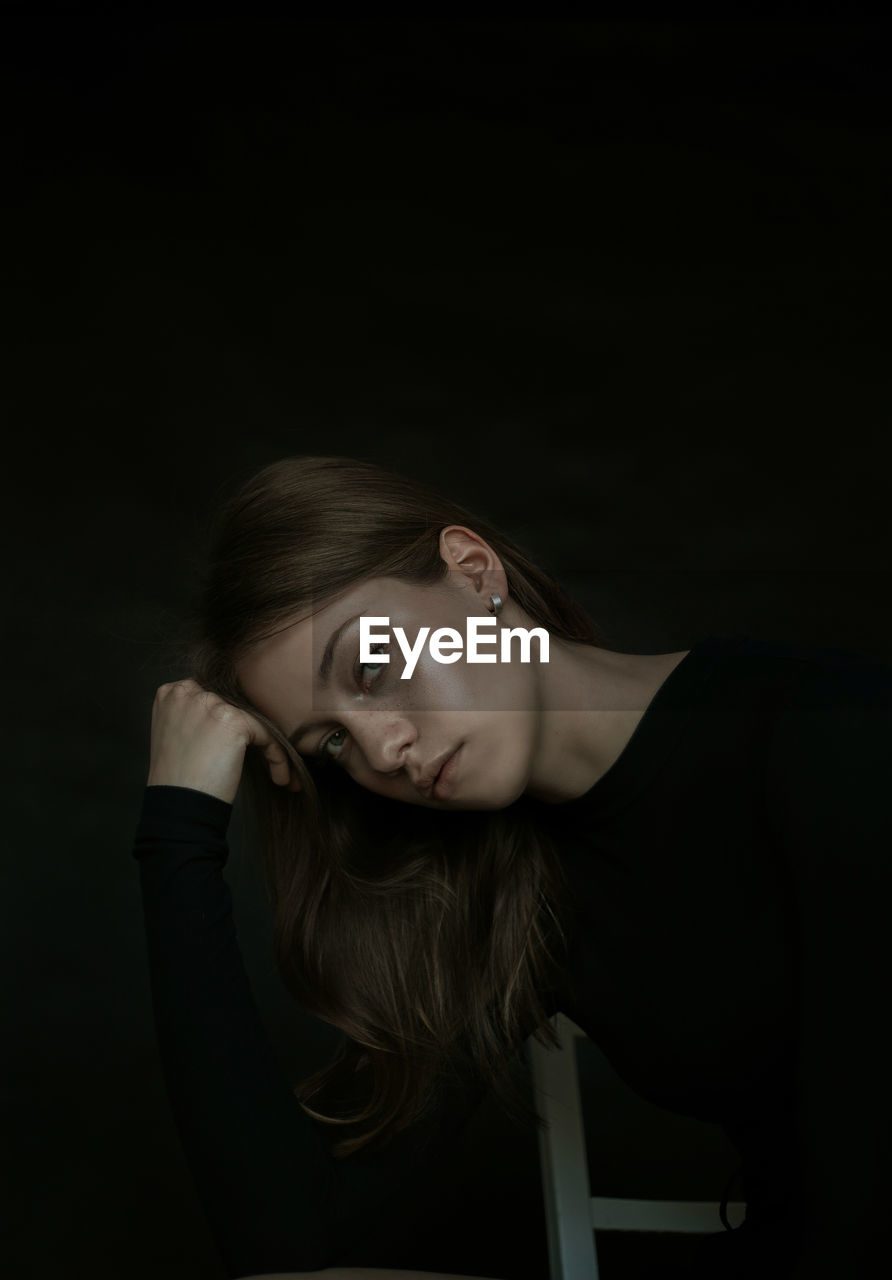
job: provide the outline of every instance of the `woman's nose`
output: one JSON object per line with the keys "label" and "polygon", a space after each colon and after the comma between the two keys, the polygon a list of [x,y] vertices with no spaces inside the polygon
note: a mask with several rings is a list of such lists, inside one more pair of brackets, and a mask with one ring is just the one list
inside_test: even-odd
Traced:
{"label": "woman's nose", "polygon": [[404,719],[392,720],[385,722],[370,717],[354,729],[355,736],[370,766],[377,771],[384,773],[392,773],[403,767],[410,747],[415,740],[416,735],[411,725]]}

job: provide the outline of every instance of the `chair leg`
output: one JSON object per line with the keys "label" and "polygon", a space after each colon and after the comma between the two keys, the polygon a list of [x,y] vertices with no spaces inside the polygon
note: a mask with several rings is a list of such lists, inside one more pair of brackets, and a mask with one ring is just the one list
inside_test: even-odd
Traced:
{"label": "chair leg", "polygon": [[526,1042],[536,1095],[536,1104],[548,1128],[538,1130],[551,1280],[599,1280],[595,1238],[591,1217],[588,1166],[579,1100],[579,1085],[571,1022],[559,1019],[556,1029],[562,1038],[562,1051],[550,1050],[531,1037]]}

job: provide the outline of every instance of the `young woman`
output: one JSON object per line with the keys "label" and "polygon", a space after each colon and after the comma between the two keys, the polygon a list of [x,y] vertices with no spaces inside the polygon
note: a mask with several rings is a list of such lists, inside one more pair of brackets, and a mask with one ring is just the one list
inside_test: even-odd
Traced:
{"label": "young woman", "polygon": [[[190,676],[161,686],[153,703],[150,770],[133,854],[139,861],[158,1040],[173,1112],[208,1217],[230,1275],[319,1271],[349,1277],[375,1227],[397,1224],[410,1194],[490,1088],[516,1116],[525,1112],[515,1069],[526,1037],[556,1043],[550,1017],[562,1009],[595,1040],[630,1086],[662,1107],[722,1125],[740,1153],[745,1226],[703,1238],[700,1276],[863,1277],[884,1235],[890,1058],[881,1003],[888,981],[890,668],[851,652],[730,637],[708,637],[677,653],[620,654],[555,581],[486,521],[421,485],[364,461],[304,456],[274,463],[247,480],[218,512],[187,656]],[[297,1085],[287,1079],[259,1024],[237,945],[224,869],[228,820],[242,778],[274,910],[276,963],[299,1005],[344,1033],[333,1063]]]}

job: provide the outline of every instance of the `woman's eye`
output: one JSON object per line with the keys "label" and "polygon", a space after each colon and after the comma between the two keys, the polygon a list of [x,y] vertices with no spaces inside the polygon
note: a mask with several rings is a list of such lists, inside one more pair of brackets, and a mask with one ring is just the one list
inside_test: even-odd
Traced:
{"label": "woman's eye", "polygon": [[[357,667],[357,670],[360,674],[364,668],[371,672],[371,676],[364,679],[360,676],[358,681],[363,688],[369,686],[377,677],[381,670],[389,664],[382,662],[377,663],[367,662],[360,662]],[[379,642],[371,646],[372,653],[387,653],[388,644]]]}
{"label": "woman's eye", "polygon": [[[334,760],[338,758],[338,754],[332,755],[329,751],[329,746],[341,735],[347,732],[343,729],[339,729],[327,737],[323,742],[320,748],[319,754],[323,761]],[[343,740],[336,743],[338,748],[343,747]]]}

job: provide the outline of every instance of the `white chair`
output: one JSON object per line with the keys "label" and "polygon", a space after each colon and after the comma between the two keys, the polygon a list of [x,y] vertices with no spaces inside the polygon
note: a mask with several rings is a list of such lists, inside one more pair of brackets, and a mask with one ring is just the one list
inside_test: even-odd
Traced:
{"label": "white chair", "polygon": [[[643,1232],[714,1232],[722,1229],[718,1201],[636,1199],[592,1196],[575,1043],[588,1037],[570,1018],[559,1011],[552,1020],[561,1042],[560,1050],[543,1046],[531,1036],[526,1043],[537,1107],[548,1126],[538,1131],[551,1280],[599,1280],[595,1232],[610,1231]],[[726,1211],[728,1222],[736,1227],[744,1218],[745,1202],[729,1202]]]}

